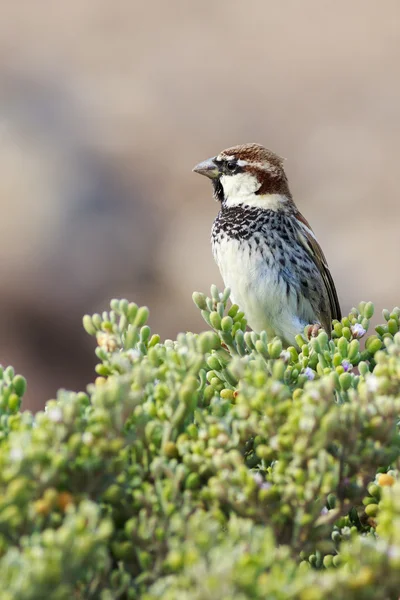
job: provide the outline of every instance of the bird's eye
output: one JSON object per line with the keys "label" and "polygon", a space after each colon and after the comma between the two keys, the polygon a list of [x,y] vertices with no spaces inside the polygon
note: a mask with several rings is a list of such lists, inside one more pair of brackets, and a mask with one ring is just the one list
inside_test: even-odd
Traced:
{"label": "bird's eye", "polygon": [[232,171],[235,170],[236,166],[236,162],[234,161],[229,161],[228,163],[227,161],[227,166],[228,170]]}

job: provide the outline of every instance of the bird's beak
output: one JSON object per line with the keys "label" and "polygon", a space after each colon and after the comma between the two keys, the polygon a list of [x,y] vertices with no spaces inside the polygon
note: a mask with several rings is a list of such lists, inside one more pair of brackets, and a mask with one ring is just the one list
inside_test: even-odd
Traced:
{"label": "bird's beak", "polygon": [[197,165],[193,168],[193,172],[201,174],[213,179],[218,177],[220,173],[219,174],[219,169],[215,162],[215,156],[202,162]]}

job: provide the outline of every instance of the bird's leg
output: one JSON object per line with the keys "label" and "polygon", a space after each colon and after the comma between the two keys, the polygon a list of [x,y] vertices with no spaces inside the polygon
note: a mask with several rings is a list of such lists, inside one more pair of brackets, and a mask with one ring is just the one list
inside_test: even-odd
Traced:
{"label": "bird's leg", "polygon": [[310,339],[313,337],[317,337],[318,334],[322,327],[320,323],[316,323],[314,324],[309,326],[307,332],[308,339]]}

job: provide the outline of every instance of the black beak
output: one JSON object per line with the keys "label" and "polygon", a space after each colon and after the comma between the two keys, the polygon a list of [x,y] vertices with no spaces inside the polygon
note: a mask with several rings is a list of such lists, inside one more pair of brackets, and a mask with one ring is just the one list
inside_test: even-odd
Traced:
{"label": "black beak", "polygon": [[217,165],[215,162],[215,156],[202,162],[197,165],[193,168],[193,172],[200,173],[198,174],[204,175],[211,179],[214,179],[218,177],[220,173]]}

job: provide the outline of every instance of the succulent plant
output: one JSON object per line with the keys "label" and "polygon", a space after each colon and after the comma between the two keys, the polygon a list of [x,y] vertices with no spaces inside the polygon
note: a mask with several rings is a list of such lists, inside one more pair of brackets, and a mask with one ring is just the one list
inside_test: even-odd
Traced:
{"label": "succulent plant", "polygon": [[148,328],[148,310],[126,300],[112,300],[108,312],[83,317],[84,329],[97,340],[97,377],[85,392],[75,393],[63,390],[35,416],[19,408],[27,383],[9,367],[0,370],[0,587],[5,600],[91,598],[110,600],[117,598],[181,600],[293,598],[303,600],[351,598],[397,598],[400,587],[400,438],[398,426],[400,410],[400,309],[384,312],[385,323],[367,338],[374,305],[363,302],[340,322],[334,322],[331,337],[324,330],[309,341],[306,332],[296,338],[296,347],[284,348],[281,341],[247,331],[245,316],[236,305],[229,305],[229,289],[222,292],[212,285],[210,298],[198,292],[192,296],[210,329],[200,334],[186,333],[164,342]]}

